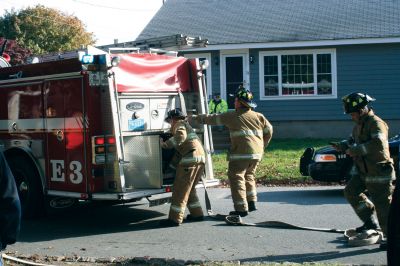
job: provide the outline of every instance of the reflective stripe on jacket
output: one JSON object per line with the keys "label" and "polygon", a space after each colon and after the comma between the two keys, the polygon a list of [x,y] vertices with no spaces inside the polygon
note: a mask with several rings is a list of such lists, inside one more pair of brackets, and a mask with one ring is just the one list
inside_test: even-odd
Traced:
{"label": "reflective stripe on jacket", "polygon": [[163,148],[170,149],[175,148],[179,155],[175,157],[180,159],[178,164],[183,164],[187,165],[199,163],[205,163],[205,153],[202,145],[199,138],[190,125],[186,121],[182,120],[176,123],[171,129],[171,132],[173,136],[164,143]]}
{"label": "reflective stripe on jacket", "polygon": [[261,160],[264,152],[264,148],[272,137],[273,131],[273,127],[266,118],[262,114],[246,108],[242,109],[239,109],[220,114],[203,115],[193,116],[192,119],[200,123],[214,125],[224,125],[229,129],[230,135],[231,145],[228,157],[228,161],[237,160],[247,160],[251,159],[256,160]]}

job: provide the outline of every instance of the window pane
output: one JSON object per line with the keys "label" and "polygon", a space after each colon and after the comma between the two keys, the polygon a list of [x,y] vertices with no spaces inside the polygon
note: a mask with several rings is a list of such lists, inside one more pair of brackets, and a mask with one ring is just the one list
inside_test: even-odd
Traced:
{"label": "window pane", "polygon": [[264,56],[264,86],[265,96],[274,96],[279,95],[278,78],[278,57],[276,56]]}
{"label": "window pane", "polygon": [[298,75],[302,72],[301,71],[300,69],[301,69],[299,64],[295,64],[295,69],[294,67],[295,73],[294,74]]}
{"label": "window pane", "polygon": [[296,65],[300,65],[300,60],[301,56],[294,56],[294,60]]}
{"label": "window pane", "polygon": [[294,64],[288,64],[287,67],[288,72],[287,70],[287,75],[294,75],[294,71],[295,73],[294,68]]}
{"label": "window pane", "polygon": [[331,58],[330,54],[318,54],[317,57],[317,69],[318,73],[330,73],[331,71]]}
{"label": "window pane", "polygon": [[277,75],[278,73],[278,67],[277,56],[270,56],[263,58],[265,59],[264,61],[265,75]]}
{"label": "window pane", "polygon": [[265,96],[275,96],[279,94],[278,87],[278,76],[270,76],[264,78],[265,90]]}
{"label": "window pane", "polygon": [[288,71],[287,65],[282,65],[282,68],[281,66],[282,69],[281,68],[282,73],[282,74],[287,75]]}
{"label": "window pane", "polygon": [[319,95],[333,94],[332,93],[332,83],[331,62],[331,55],[329,54],[318,54],[317,57],[317,91]]}
{"label": "window pane", "polygon": [[312,83],[313,81],[313,74],[311,73],[312,74],[308,74],[307,77],[307,83]]}
{"label": "window pane", "polygon": [[305,74],[306,76],[308,69],[306,64],[302,64],[301,67],[301,72],[304,76]]}
{"label": "window pane", "polygon": [[307,55],[301,55],[301,62],[299,62],[303,65],[306,65],[307,63]]}
{"label": "window pane", "polygon": [[318,94],[332,94],[332,88],[331,75],[329,74],[319,74],[318,77],[318,81],[317,85],[318,89]]}
{"label": "window pane", "polygon": [[287,95],[314,94],[313,58],[313,54],[304,54],[300,55],[282,55],[282,62],[287,61],[286,65],[282,65],[282,95]]}

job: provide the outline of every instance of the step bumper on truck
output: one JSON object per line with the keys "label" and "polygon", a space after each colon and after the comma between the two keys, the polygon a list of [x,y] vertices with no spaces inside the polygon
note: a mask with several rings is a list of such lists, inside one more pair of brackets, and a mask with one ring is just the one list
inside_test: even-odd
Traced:
{"label": "step bumper on truck", "polygon": [[[172,186],[166,186],[159,189],[139,189],[128,192],[106,193],[94,193],[89,196],[88,194],[84,193],[80,193],[60,191],[49,190],[47,194],[48,196],[52,196],[66,198],[75,198],[83,200],[106,201],[117,201],[126,202],[131,201],[138,200],[145,197],[149,202],[150,207],[159,205],[171,202],[172,192]],[[220,183],[218,179],[213,179],[211,180],[206,180],[206,187],[214,187],[219,185]],[[199,182],[196,186],[196,188],[200,188],[204,187],[203,183]]]}

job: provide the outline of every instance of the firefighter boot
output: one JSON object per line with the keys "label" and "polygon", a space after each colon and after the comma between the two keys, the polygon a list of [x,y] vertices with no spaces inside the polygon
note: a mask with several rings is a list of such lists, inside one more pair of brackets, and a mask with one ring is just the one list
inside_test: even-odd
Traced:
{"label": "firefighter boot", "polygon": [[348,241],[349,246],[362,246],[381,243],[383,238],[383,234],[379,226],[377,218],[372,214],[364,223],[363,225],[355,229],[350,229],[345,231],[345,235],[349,236]]}
{"label": "firefighter boot", "polygon": [[356,228],[355,231],[358,233],[360,233],[364,231],[372,229],[375,230],[381,230],[379,223],[375,215],[371,215],[365,222],[362,226]]}
{"label": "firefighter boot", "polygon": [[190,214],[189,213],[186,217],[186,222],[197,222],[202,221],[204,220],[204,216],[193,216]]}
{"label": "firefighter boot", "polygon": [[228,214],[231,215],[238,215],[242,217],[244,217],[248,215],[248,211],[232,211]]}
{"label": "firefighter boot", "polygon": [[374,231],[380,234],[382,234],[381,229],[378,222],[377,218],[372,214],[364,223],[362,226],[356,228],[350,229],[345,230],[344,234],[345,238],[349,239],[352,238],[356,237],[358,234],[361,238],[362,235],[366,235],[367,236],[369,231]]}
{"label": "firefighter boot", "polygon": [[248,205],[249,212],[256,211],[257,209],[255,202],[256,203],[255,201],[250,201],[249,200]]}

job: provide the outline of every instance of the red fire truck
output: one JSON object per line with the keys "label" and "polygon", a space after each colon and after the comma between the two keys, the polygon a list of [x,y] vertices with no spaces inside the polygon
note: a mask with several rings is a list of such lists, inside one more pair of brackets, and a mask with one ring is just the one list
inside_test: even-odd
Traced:
{"label": "red fire truck", "polygon": [[[164,120],[169,110],[179,107],[188,114],[206,112],[207,95],[202,71],[207,65],[196,60],[150,53],[129,53],[113,54],[88,50],[70,53],[67,59],[60,55],[43,62],[14,66],[8,66],[3,62],[0,69],[0,144],[15,177],[23,207],[23,216],[34,217],[41,214],[44,206],[61,207],[77,200],[105,200],[121,202],[133,201],[146,197],[152,202],[152,198],[162,195],[170,195],[174,174],[168,166],[171,155],[160,148],[160,138],[167,138],[169,126]],[[210,135],[207,127],[199,125],[194,128],[202,139],[206,151],[210,151]],[[208,184],[218,184],[213,175],[210,152],[207,152],[206,170],[204,176]]]}

